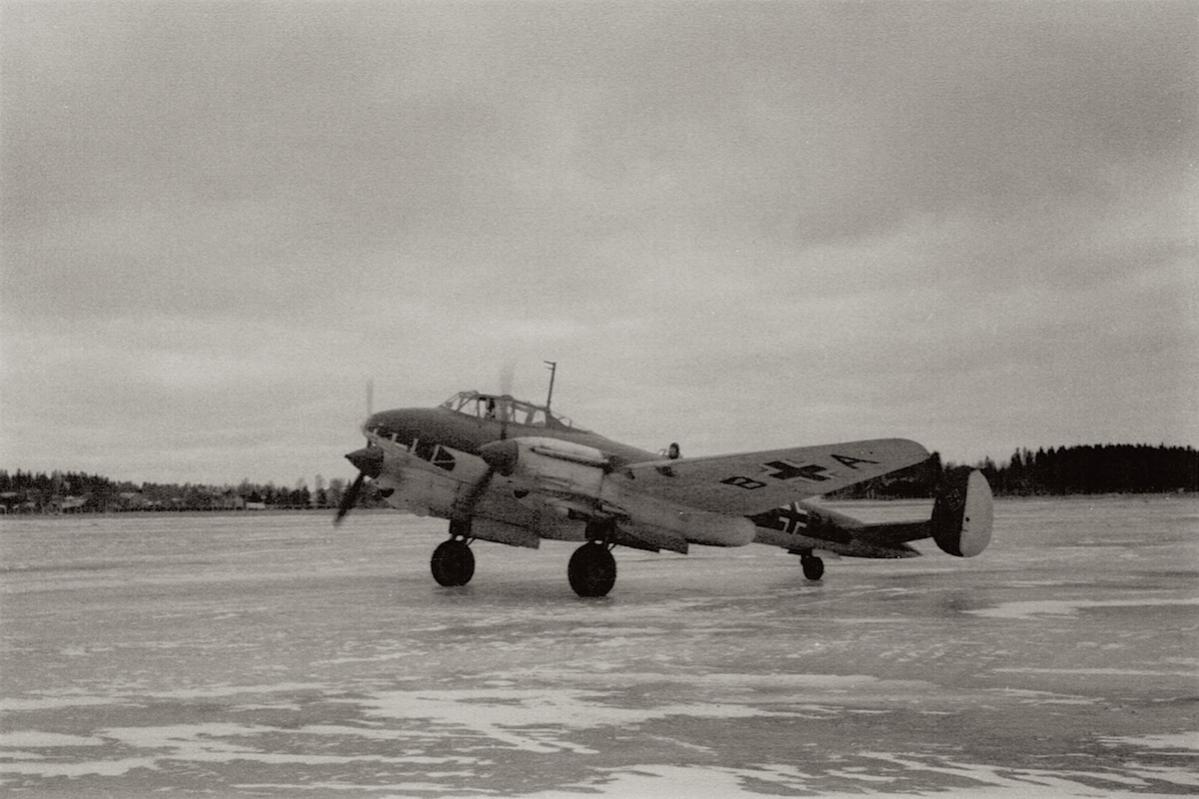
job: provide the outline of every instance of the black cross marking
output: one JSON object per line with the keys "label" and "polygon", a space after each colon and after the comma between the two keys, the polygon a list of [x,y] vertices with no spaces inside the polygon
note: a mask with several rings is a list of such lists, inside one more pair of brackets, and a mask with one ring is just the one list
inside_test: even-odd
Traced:
{"label": "black cross marking", "polygon": [[768,468],[777,470],[767,475],[774,479],[785,481],[799,478],[812,481],[826,481],[830,479],[825,473],[827,468],[818,464],[797,465],[786,461],[772,461],[762,465]]}
{"label": "black cross marking", "polygon": [[774,530],[783,531],[789,534],[795,534],[801,530],[806,529],[809,517],[807,513],[801,509],[797,502],[748,517],[756,526]]}
{"label": "black cross marking", "polygon": [[781,507],[776,511],[779,517],[780,521],[784,522],[784,530],[789,534],[793,534],[807,526],[808,514],[800,509],[796,503],[792,503],[788,505]]}

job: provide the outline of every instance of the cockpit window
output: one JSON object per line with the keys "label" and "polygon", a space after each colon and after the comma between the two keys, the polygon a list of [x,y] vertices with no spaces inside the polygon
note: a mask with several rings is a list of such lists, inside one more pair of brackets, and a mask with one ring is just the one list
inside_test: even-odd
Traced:
{"label": "cockpit window", "polygon": [[574,427],[569,418],[551,415],[544,407],[516,399],[508,395],[491,395],[467,390],[454,395],[442,403],[440,407],[479,419],[490,419],[535,427]]}
{"label": "cockpit window", "polygon": [[439,407],[454,411],[460,411],[465,404],[469,401],[468,392],[462,392],[452,396],[440,405]]}
{"label": "cockpit window", "polygon": [[476,400],[476,415],[488,420],[492,420],[510,422],[514,421],[513,416],[513,403],[511,399],[506,397],[481,396]]}

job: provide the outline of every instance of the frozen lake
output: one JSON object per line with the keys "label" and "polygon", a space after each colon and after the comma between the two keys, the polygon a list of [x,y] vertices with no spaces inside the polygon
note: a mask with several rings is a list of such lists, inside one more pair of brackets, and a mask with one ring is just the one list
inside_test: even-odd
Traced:
{"label": "frozen lake", "polygon": [[[620,576],[610,597],[582,601],[566,584],[566,562],[574,546],[549,542],[535,552],[478,542],[476,579],[465,588],[439,589],[428,574],[428,556],[444,536],[444,523],[386,512],[356,513],[336,532],[327,514],[143,515],[0,519],[0,772],[8,795],[503,796],[718,797],[772,795],[1140,796],[1199,793],[1199,499],[1157,497],[998,501],[992,548],[974,560],[953,559],[922,541],[927,557],[903,561],[828,560],[823,584],[805,582],[796,557],[764,547],[660,555],[617,549]],[[918,515],[925,506],[841,504],[871,518]]]}

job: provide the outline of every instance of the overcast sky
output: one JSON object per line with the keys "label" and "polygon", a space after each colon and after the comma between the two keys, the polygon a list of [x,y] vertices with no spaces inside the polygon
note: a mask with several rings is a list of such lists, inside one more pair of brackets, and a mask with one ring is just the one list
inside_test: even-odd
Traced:
{"label": "overcast sky", "polygon": [[121,479],[218,483],[354,476],[341,455],[359,446],[367,379],[375,380],[375,408],[433,405],[460,389],[496,390],[508,368],[516,395],[544,400],[547,358],[560,362],[554,405],[582,425],[646,449],[680,440],[685,456],[882,436],[912,437],[952,460],[1006,459],[1015,448],[1088,443],[1199,443],[1199,124],[1199,30],[1196,3],[365,3],[5,2],[0,3],[3,270],[0,288],[0,469],[77,469]]}

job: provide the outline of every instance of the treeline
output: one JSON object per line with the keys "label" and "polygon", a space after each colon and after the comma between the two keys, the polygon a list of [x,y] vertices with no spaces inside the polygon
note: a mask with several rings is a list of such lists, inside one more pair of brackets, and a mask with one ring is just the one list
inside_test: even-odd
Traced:
{"label": "treeline", "polygon": [[1054,495],[1076,494],[1194,492],[1199,491],[1199,452],[1193,448],[1140,445],[1110,445],[1101,445],[1038,449],[1035,453],[1027,449],[1016,451],[1006,465],[998,466],[987,460],[980,466],[997,494],[1022,496],[1043,494]]}
{"label": "treeline", "polygon": [[[338,507],[346,487],[345,480],[333,479],[326,484],[318,474],[314,490],[302,479],[292,488],[244,480],[238,485],[183,484],[117,481],[98,475],[75,472],[38,473],[19,470],[12,473],[0,469],[0,511],[35,513],[80,512],[265,510],[276,509],[320,509]],[[361,492],[358,506],[373,506],[381,503],[372,492]]]}
{"label": "treeline", "polygon": [[[1199,452],[1192,447],[1108,444],[1017,451],[1001,466],[989,458],[973,466],[983,471],[996,496],[1042,496],[1113,493],[1156,493],[1199,492]],[[839,498],[903,498],[928,497],[944,470],[956,467],[954,463],[943,463],[935,452],[927,462],[849,488],[833,495]]]}

